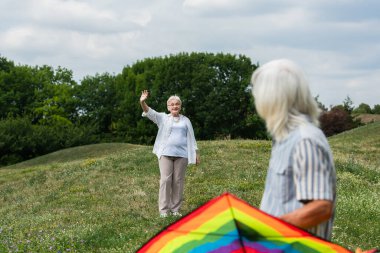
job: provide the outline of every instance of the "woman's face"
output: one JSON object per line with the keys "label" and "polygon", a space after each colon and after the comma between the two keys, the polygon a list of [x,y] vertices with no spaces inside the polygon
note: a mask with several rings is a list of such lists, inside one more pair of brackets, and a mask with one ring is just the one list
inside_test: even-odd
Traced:
{"label": "woman's face", "polygon": [[176,99],[172,99],[170,100],[169,100],[167,104],[168,110],[171,114],[173,116],[179,116],[180,111],[181,109],[181,105],[180,101],[179,101]]}

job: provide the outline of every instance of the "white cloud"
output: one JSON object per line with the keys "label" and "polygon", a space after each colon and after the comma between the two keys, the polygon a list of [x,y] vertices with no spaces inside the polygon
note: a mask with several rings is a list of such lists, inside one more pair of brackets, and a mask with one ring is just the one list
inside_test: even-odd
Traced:
{"label": "white cloud", "polygon": [[73,70],[76,79],[102,72],[120,73],[123,67],[148,57],[162,56],[182,52],[202,51],[230,53],[247,55],[254,63],[258,62],[263,63],[276,58],[289,58],[300,64],[308,74],[314,95],[319,94],[322,102],[327,105],[341,103],[348,94],[355,103],[367,102],[379,104],[379,89],[380,49],[380,33],[378,28],[380,24],[380,2],[376,0],[367,0],[363,3],[352,0],[329,1],[325,0],[269,0],[145,0],[141,1],[123,0],[2,0],[0,4],[0,43],[1,55],[21,64],[62,66]]}
{"label": "white cloud", "polygon": [[47,28],[44,28],[28,26],[29,27],[17,27],[9,30],[0,37],[1,40],[0,45],[13,51],[21,50],[20,51],[26,50],[35,51],[36,53],[51,54],[69,53],[71,55],[81,56],[87,58],[97,58],[106,56],[112,53],[116,53],[118,49],[118,44],[126,44],[138,36],[138,32],[129,32],[113,34],[81,33],[77,31],[63,30],[58,31]]}
{"label": "white cloud", "polygon": [[101,9],[93,6],[89,3],[70,0],[66,1],[54,0],[35,0],[35,5],[39,7],[30,9],[31,20],[43,26],[49,26],[62,29],[83,31],[84,32],[96,32],[98,33],[107,32],[130,31],[128,30],[136,29],[140,26],[145,26],[150,20],[150,14],[144,10],[139,10],[121,11],[113,9]]}
{"label": "white cloud", "polygon": [[186,0],[183,2],[183,6],[186,7],[203,9],[204,7],[205,9],[212,8],[230,8],[234,6],[239,4],[239,0],[206,0],[208,1],[200,0]]}
{"label": "white cloud", "polygon": [[1,38],[1,42],[2,47],[12,50],[22,49],[29,40],[33,37],[34,37],[35,32],[33,28],[31,27],[15,27],[10,29],[1,35],[0,40]]}
{"label": "white cloud", "polygon": [[274,34],[277,32],[287,32],[291,31],[292,33],[296,32],[300,30],[306,30],[310,24],[313,28],[314,17],[314,13],[306,9],[298,7],[290,7],[279,10],[275,12],[260,14],[251,17],[252,25],[252,31],[254,32],[258,31],[263,34]]}
{"label": "white cloud", "polygon": [[[252,14],[251,10],[256,6],[249,0],[185,0],[182,5],[182,8],[186,14],[201,17],[215,17],[224,18],[234,16],[240,16],[245,15],[248,13]],[[261,8],[261,3],[257,8]]]}

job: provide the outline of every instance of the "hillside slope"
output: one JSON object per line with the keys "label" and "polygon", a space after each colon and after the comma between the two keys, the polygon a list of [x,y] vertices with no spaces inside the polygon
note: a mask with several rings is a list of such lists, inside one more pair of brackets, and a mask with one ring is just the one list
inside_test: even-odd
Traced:
{"label": "hillside slope", "polygon": [[[158,217],[157,203],[159,172],[157,166],[157,159],[151,152],[152,147],[117,143],[91,145],[63,150],[22,163],[0,169],[0,252],[16,251],[29,252],[135,252],[138,247],[164,227],[174,221],[175,218],[162,219]],[[333,241],[351,249],[356,247],[369,248],[380,245],[380,204],[378,200],[380,195],[380,176],[379,165],[380,143],[379,139],[380,121],[355,130],[335,136],[330,140],[336,162],[338,177],[338,200],[336,221],[334,230]],[[199,141],[202,162],[200,166],[190,166],[187,171],[183,212],[189,212],[210,199],[226,191],[230,192],[254,206],[258,206],[262,194],[271,145],[269,141],[239,140],[230,141]]]}
{"label": "hillside slope", "polygon": [[347,131],[331,137],[329,138],[329,142],[333,150],[334,154],[334,158],[338,160],[348,160],[352,162],[356,162],[366,166],[370,167],[379,172],[380,166],[380,120],[379,122],[371,123],[364,126]]}

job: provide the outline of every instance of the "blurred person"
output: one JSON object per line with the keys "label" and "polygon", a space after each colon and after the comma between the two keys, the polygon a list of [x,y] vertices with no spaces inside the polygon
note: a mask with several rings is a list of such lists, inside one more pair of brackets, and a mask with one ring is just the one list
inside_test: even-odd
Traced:
{"label": "blurred person", "polygon": [[268,62],[254,71],[251,80],[253,87],[252,91],[257,112],[265,121],[268,132],[272,135],[273,142],[263,197],[260,205],[260,209],[289,223],[304,229],[311,233],[327,240],[331,239],[336,203],[336,174],[331,150],[326,137],[319,128],[319,108],[309,89],[308,83],[301,69],[292,61],[284,59]]}
{"label": "blurred person", "polygon": [[183,196],[185,177],[185,172],[188,164],[200,164],[200,158],[192,125],[189,119],[180,113],[182,104],[181,100],[177,95],[170,96],[167,102],[167,107],[169,114],[162,112],[157,112],[145,103],[149,95],[149,91],[143,90],[140,99],[140,104],[143,110],[142,116],[147,118],[154,122],[158,126],[158,130],[153,149],[153,153],[157,155],[158,159],[160,172],[159,207],[160,217],[166,217],[170,214],[177,216],[182,216],[180,210],[183,200]]}

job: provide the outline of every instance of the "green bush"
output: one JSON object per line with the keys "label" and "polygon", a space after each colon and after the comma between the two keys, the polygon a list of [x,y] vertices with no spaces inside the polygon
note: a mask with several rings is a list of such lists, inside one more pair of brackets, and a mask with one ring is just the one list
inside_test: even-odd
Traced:
{"label": "green bush", "polygon": [[28,117],[21,117],[15,118],[11,117],[4,120],[0,121],[0,165],[7,165],[12,164],[65,148],[97,142],[98,140],[94,133],[94,129],[91,125],[85,126],[77,126],[66,124],[53,123],[49,125],[33,125]]}

